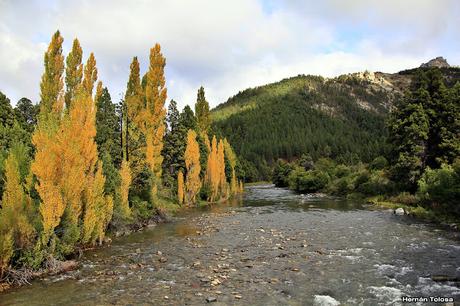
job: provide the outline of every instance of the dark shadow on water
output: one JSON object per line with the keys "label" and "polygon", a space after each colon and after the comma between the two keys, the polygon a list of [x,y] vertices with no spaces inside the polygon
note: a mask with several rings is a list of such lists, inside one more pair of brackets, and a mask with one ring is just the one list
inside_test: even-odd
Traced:
{"label": "dark shadow on water", "polygon": [[321,209],[345,211],[360,209],[364,209],[364,203],[360,201],[343,199],[319,194],[298,194],[286,188],[278,188],[273,185],[261,185],[259,186],[255,186],[247,187],[245,191],[244,202],[244,207],[254,207],[273,206],[274,211],[275,210],[304,211]]}

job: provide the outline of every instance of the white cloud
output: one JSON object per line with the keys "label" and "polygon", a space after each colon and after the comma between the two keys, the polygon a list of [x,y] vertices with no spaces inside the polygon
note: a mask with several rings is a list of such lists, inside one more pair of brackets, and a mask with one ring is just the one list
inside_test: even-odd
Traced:
{"label": "white cloud", "polygon": [[453,46],[459,38],[458,6],[454,0],[356,1],[347,0],[266,2],[270,0],[246,0],[224,1],[208,0],[188,1],[184,0],[154,1],[141,0],[63,1],[50,0],[44,1],[0,0],[0,89],[15,101],[25,95],[37,101],[44,49],[54,31],[60,29],[65,39],[64,51],[67,53],[74,37],[78,37],[87,56],[91,51],[95,53],[100,77],[109,88],[113,101],[118,101],[125,88],[132,56],[138,56],[145,72],[149,49],[155,42],[159,42],[167,59],[166,72],[169,98],[174,98],[180,106],[195,103],[197,88],[202,85],[206,88],[207,97],[213,107],[248,86],[260,85],[302,73],[330,76],[364,69],[390,71],[416,66],[433,56],[444,55],[460,61],[460,55]]}

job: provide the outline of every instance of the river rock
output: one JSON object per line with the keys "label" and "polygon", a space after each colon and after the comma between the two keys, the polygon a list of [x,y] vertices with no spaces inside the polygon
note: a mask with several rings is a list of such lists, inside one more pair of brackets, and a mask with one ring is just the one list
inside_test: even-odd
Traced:
{"label": "river rock", "polygon": [[65,261],[60,264],[59,272],[67,272],[76,269],[78,266],[78,262],[74,260],[67,260],[69,261]]}
{"label": "river rock", "polygon": [[210,296],[212,297],[207,297],[206,300],[206,302],[211,303],[212,302],[216,302],[217,300],[217,298],[215,297]]}
{"label": "river rock", "polygon": [[336,300],[330,296],[326,295],[315,295],[314,300],[314,305],[317,306],[337,306],[341,304]]}
{"label": "river rock", "polygon": [[405,213],[404,209],[402,208],[398,208],[393,212],[397,215],[404,215]]}

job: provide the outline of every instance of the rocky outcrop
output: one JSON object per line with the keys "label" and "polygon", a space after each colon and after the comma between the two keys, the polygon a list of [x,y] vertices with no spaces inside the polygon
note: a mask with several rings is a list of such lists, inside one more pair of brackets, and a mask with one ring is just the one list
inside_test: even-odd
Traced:
{"label": "rocky outcrop", "polygon": [[442,57],[437,57],[433,59],[432,59],[426,63],[424,63],[419,67],[424,68],[430,68],[434,67],[443,68],[449,68],[450,66],[447,62],[447,60]]}

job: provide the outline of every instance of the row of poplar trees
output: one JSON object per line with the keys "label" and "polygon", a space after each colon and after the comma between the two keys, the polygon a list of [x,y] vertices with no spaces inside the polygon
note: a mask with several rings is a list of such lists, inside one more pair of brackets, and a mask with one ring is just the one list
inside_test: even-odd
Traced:
{"label": "row of poplar trees", "polygon": [[209,105],[205,98],[203,88],[199,89],[195,115],[188,105],[180,114],[175,101],[171,101],[168,113],[164,107],[167,96],[164,73],[165,59],[158,44],[150,49],[150,61],[147,72],[141,79],[138,59],[134,57],[130,67],[130,74],[124,99],[118,105],[112,104],[109,92],[98,79],[95,57],[92,52],[84,65],[82,61],[82,48],[76,38],[66,59],[62,52],[63,39],[58,30],[54,35],[44,57],[45,70],[41,78],[39,112],[31,134],[29,162],[20,146],[10,145],[2,168],[4,180],[0,211],[0,279],[11,266],[39,267],[48,261],[74,253],[77,247],[103,243],[107,228],[121,222],[130,223],[156,214],[165,201],[194,206],[199,200],[215,201],[227,198],[243,189],[236,175],[237,159],[229,143],[224,139],[218,140],[214,135],[209,142],[210,122]]}

